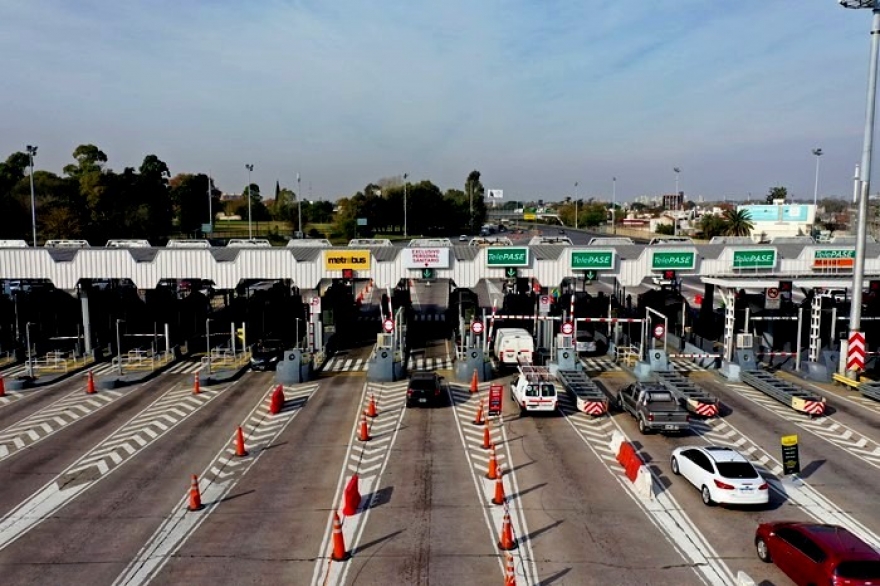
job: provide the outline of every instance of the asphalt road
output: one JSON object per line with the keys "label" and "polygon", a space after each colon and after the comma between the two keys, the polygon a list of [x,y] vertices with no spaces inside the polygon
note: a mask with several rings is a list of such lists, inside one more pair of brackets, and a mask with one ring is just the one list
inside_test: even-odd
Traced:
{"label": "asphalt road", "polygon": [[[0,404],[0,574],[4,585],[71,584],[503,584],[505,560],[497,545],[506,507],[490,504],[496,482],[485,478],[489,452],[482,447],[483,427],[473,424],[481,400],[488,401],[488,382],[472,395],[467,384],[452,383],[443,391],[444,404],[429,408],[404,408],[406,383],[367,384],[363,372],[324,375],[310,383],[285,387],[285,408],[278,416],[266,411],[275,385],[272,373],[252,373],[192,396],[190,375],[164,374],[143,385],[106,394],[102,402],[84,395],[82,380],[71,380]],[[765,585],[791,584],[774,566],[758,562],[751,542],[758,522],[777,519],[832,519],[856,525],[869,536],[880,534],[874,487],[880,480],[880,459],[870,450],[880,439],[880,408],[846,392],[823,387],[833,411],[827,419],[809,420],[702,369],[689,376],[723,401],[722,417],[695,423],[695,431],[685,436],[641,435],[629,414],[595,418],[577,412],[564,396],[557,415],[523,417],[504,391],[501,416],[491,417],[490,437],[496,448],[517,548],[511,552],[518,584],[727,584],[739,570]],[[704,507],[697,490],[669,470],[669,456],[676,445],[730,443],[750,450],[776,488],[766,509]],[[631,439],[654,474],[657,496],[649,502],[636,495],[607,445],[615,431]],[[803,483],[793,487],[778,480],[779,436],[791,432],[800,436]],[[358,473],[361,502],[341,523],[349,561],[332,561],[332,511],[342,511],[346,488],[353,474]],[[634,379],[625,371],[611,368],[595,379],[610,394]],[[204,510],[185,511],[191,474],[199,474]],[[380,413],[368,422],[369,441],[359,441],[361,414],[373,397]],[[241,459],[232,455],[234,430],[242,424],[249,454]],[[78,419],[64,419],[70,409],[81,414]]]}

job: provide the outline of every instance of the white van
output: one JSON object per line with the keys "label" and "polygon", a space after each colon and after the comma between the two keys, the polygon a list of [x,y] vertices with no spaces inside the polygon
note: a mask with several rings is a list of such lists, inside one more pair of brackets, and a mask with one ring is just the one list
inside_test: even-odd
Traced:
{"label": "white van", "polygon": [[546,367],[535,367],[524,363],[519,366],[519,374],[511,381],[510,392],[511,399],[519,405],[521,415],[531,412],[556,412],[558,405],[557,391],[554,379]]}
{"label": "white van", "polygon": [[500,364],[515,366],[521,361],[531,363],[534,350],[534,341],[530,333],[526,330],[522,328],[500,328],[497,331],[493,347],[493,354]]}

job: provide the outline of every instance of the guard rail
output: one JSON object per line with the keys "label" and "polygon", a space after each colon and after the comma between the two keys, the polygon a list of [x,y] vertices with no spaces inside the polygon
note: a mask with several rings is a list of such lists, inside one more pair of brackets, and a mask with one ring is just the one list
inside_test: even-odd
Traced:
{"label": "guard rail", "polygon": [[814,416],[825,415],[826,399],[790,382],[781,379],[767,371],[755,371],[741,371],[740,376],[742,381],[769,396],[799,412]]}
{"label": "guard rail", "polygon": [[558,379],[575,402],[578,410],[593,416],[600,416],[608,413],[608,398],[584,372],[576,370],[560,370],[556,373]]}
{"label": "guard rail", "polygon": [[679,373],[674,371],[657,371],[656,374],[660,382],[679,402],[691,412],[704,417],[717,417],[719,410],[719,399],[693,384],[690,380]]}
{"label": "guard rail", "polygon": [[870,381],[863,381],[858,385],[858,389],[863,395],[876,401],[880,401],[880,382]]}

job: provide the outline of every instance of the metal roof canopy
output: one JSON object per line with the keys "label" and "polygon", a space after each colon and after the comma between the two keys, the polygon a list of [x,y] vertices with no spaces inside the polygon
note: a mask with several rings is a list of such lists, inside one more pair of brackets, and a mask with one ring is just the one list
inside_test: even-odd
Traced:
{"label": "metal roof canopy", "polygon": [[852,285],[852,276],[845,277],[839,276],[816,275],[811,277],[778,275],[774,276],[764,276],[758,277],[751,275],[736,278],[730,277],[701,277],[704,283],[722,287],[753,289],[778,287],[781,280],[792,280],[792,287],[807,288],[832,288],[849,289]]}

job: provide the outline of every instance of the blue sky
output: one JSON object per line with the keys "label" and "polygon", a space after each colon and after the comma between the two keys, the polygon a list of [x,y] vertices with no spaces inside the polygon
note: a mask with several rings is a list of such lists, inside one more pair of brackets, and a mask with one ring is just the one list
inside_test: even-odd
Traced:
{"label": "blue sky", "polygon": [[572,0],[405,1],[387,0],[130,1],[0,0],[0,52],[4,60],[0,125],[0,157],[33,143],[39,146],[38,167],[60,172],[77,144],[94,143],[107,153],[113,169],[139,165],[146,154],[155,153],[175,172],[211,172],[224,191],[240,191],[248,179],[244,163],[254,163],[253,179],[271,194],[276,179],[292,187],[299,171],[304,194],[331,199],[357,191],[371,181],[408,172],[411,179],[431,179],[443,189],[462,186],[469,170],[480,169],[487,188],[504,189],[506,199],[537,197],[553,200],[572,194],[577,180],[579,196],[609,197],[614,176],[619,200],[674,191],[674,166],[681,166],[681,187],[690,198],[762,197],[772,185],[784,185],[798,197],[812,198],[815,164],[811,149],[821,146],[820,195],[851,195],[853,170],[861,155],[869,49],[870,10],[844,10],[833,0],[791,2],[683,0],[626,1]]}

